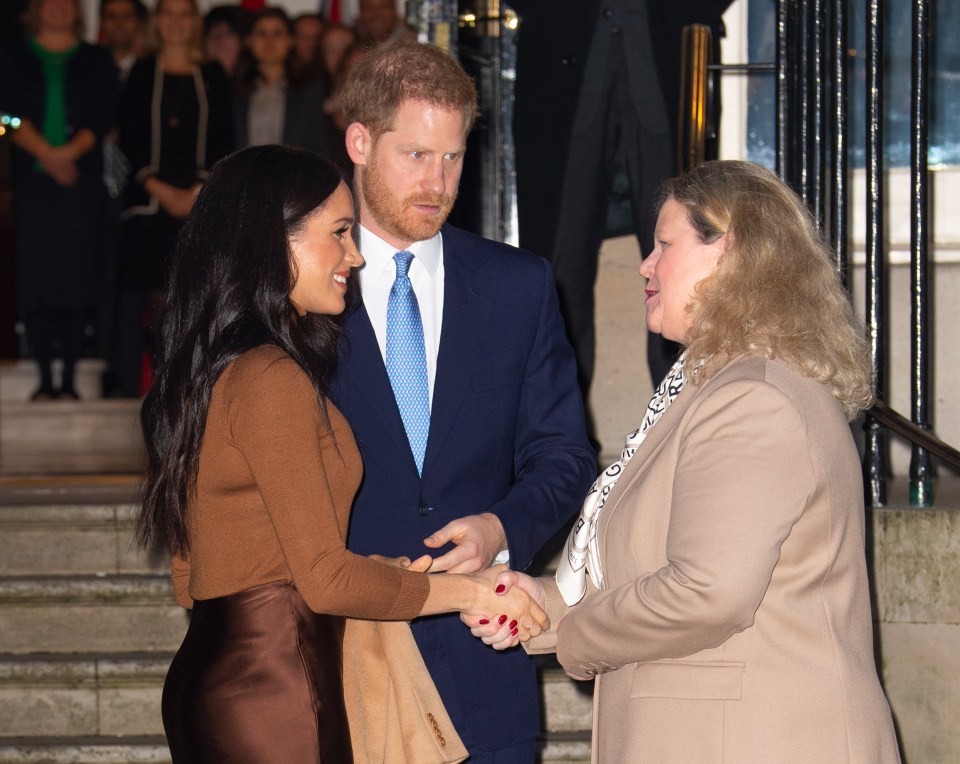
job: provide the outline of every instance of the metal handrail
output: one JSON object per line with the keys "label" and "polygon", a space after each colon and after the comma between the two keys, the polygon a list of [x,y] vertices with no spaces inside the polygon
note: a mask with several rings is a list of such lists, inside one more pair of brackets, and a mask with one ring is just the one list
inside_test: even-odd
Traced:
{"label": "metal handrail", "polygon": [[723,74],[737,74],[776,73],[776,64],[772,62],[764,63],[760,62],[728,64],[714,62],[714,49],[713,34],[709,25],[693,24],[683,27],[681,41],[681,57],[679,113],[677,128],[677,170],[682,173],[703,162],[707,154],[707,143],[712,133],[716,133],[718,86],[716,77]]}
{"label": "metal handrail", "polygon": [[694,24],[683,28],[681,42],[680,94],[677,145],[677,167],[679,172],[684,172],[702,163],[706,156],[709,86],[708,74],[713,54],[712,31],[708,25]]}
{"label": "metal handrail", "polygon": [[867,415],[913,444],[917,445],[946,464],[956,469],[960,469],[960,451],[941,440],[933,433],[920,427],[879,399],[875,399],[872,406],[866,411]]}

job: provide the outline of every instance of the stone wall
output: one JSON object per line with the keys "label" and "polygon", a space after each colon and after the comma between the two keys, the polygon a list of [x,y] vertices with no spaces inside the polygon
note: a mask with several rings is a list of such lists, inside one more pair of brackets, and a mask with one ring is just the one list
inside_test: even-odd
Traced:
{"label": "stone wall", "polygon": [[960,508],[931,510],[879,509],[871,511],[872,538],[868,546],[872,551],[877,646],[881,675],[895,718],[905,764],[954,764],[960,761],[960,726],[958,716],[960,705]]}

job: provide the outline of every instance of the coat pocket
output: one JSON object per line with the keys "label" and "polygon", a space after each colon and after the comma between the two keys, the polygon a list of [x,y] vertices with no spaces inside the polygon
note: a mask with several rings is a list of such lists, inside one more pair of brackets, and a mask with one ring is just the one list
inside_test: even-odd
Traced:
{"label": "coat pocket", "polygon": [[694,699],[741,700],[742,684],[745,663],[734,662],[658,661],[637,664],[632,678],[631,698],[671,698]]}

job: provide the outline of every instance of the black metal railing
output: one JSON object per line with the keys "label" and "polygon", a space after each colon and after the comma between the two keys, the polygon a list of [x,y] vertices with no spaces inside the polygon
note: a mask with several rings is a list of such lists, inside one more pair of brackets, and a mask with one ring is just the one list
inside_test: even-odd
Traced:
{"label": "black metal railing", "polygon": [[[886,326],[888,311],[888,295],[884,231],[885,227],[884,211],[885,183],[882,169],[883,115],[883,19],[879,0],[870,0],[867,5],[867,23],[865,47],[866,59],[865,83],[866,87],[865,183],[866,187],[865,285],[866,289],[865,320],[873,365],[875,395],[882,400],[886,400],[888,362],[886,333],[880,329]],[[873,506],[884,506],[887,502],[887,479],[889,474],[888,433],[877,417],[869,417],[864,425],[865,449],[863,466],[867,500]]]}
{"label": "black metal railing", "polygon": [[[930,265],[928,256],[930,228],[928,155],[928,114],[930,27],[929,0],[913,0],[912,39],[911,164],[911,393],[911,419],[918,427],[929,431],[930,372],[932,365],[930,318]],[[913,440],[910,467],[910,497],[912,506],[929,506],[933,504],[932,485],[933,467],[929,451]]]}
{"label": "black metal railing", "polygon": [[[932,299],[929,251],[931,220],[927,158],[930,30],[930,0],[913,0],[911,138],[911,416],[910,421],[886,405],[889,362],[887,349],[888,315],[887,262],[885,244],[882,112],[883,108],[883,0],[867,0],[866,28],[866,244],[865,261],[866,305],[865,318],[875,376],[875,402],[865,421],[864,475],[867,504],[875,507],[887,504],[889,430],[910,441],[909,495],[911,507],[933,506],[933,456],[955,469],[960,469],[960,452],[933,436],[930,420],[930,397],[932,360],[930,304]],[[850,285],[848,173],[848,88],[849,66],[847,0],[777,0],[776,61],[776,171],[805,201],[834,247],[837,268],[845,284]],[[699,132],[691,120],[698,114],[711,112],[708,105],[685,101],[706,96],[695,88],[686,89],[680,113],[681,166],[690,167],[703,154],[691,144]],[[698,38],[697,44],[685,44],[684,82],[697,82],[698,73],[685,73],[694,66],[717,71],[755,71],[764,65],[724,65],[704,63],[698,52],[710,44]],[[704,35],[700,29],[685,34]]]}

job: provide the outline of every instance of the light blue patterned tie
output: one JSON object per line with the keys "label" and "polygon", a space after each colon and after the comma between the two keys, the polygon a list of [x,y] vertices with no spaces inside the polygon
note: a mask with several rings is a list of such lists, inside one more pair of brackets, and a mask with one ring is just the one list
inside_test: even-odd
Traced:
{"label": "light blue patterned tie", "polygon": [[400,251],[395,254],[396,276],[388,298],[387,317],[386,367],[419,474],[421,474],[429,430],[430,417],[428,379],[422,322],[417,299],[407,273],[414,255],[409,251]]}

